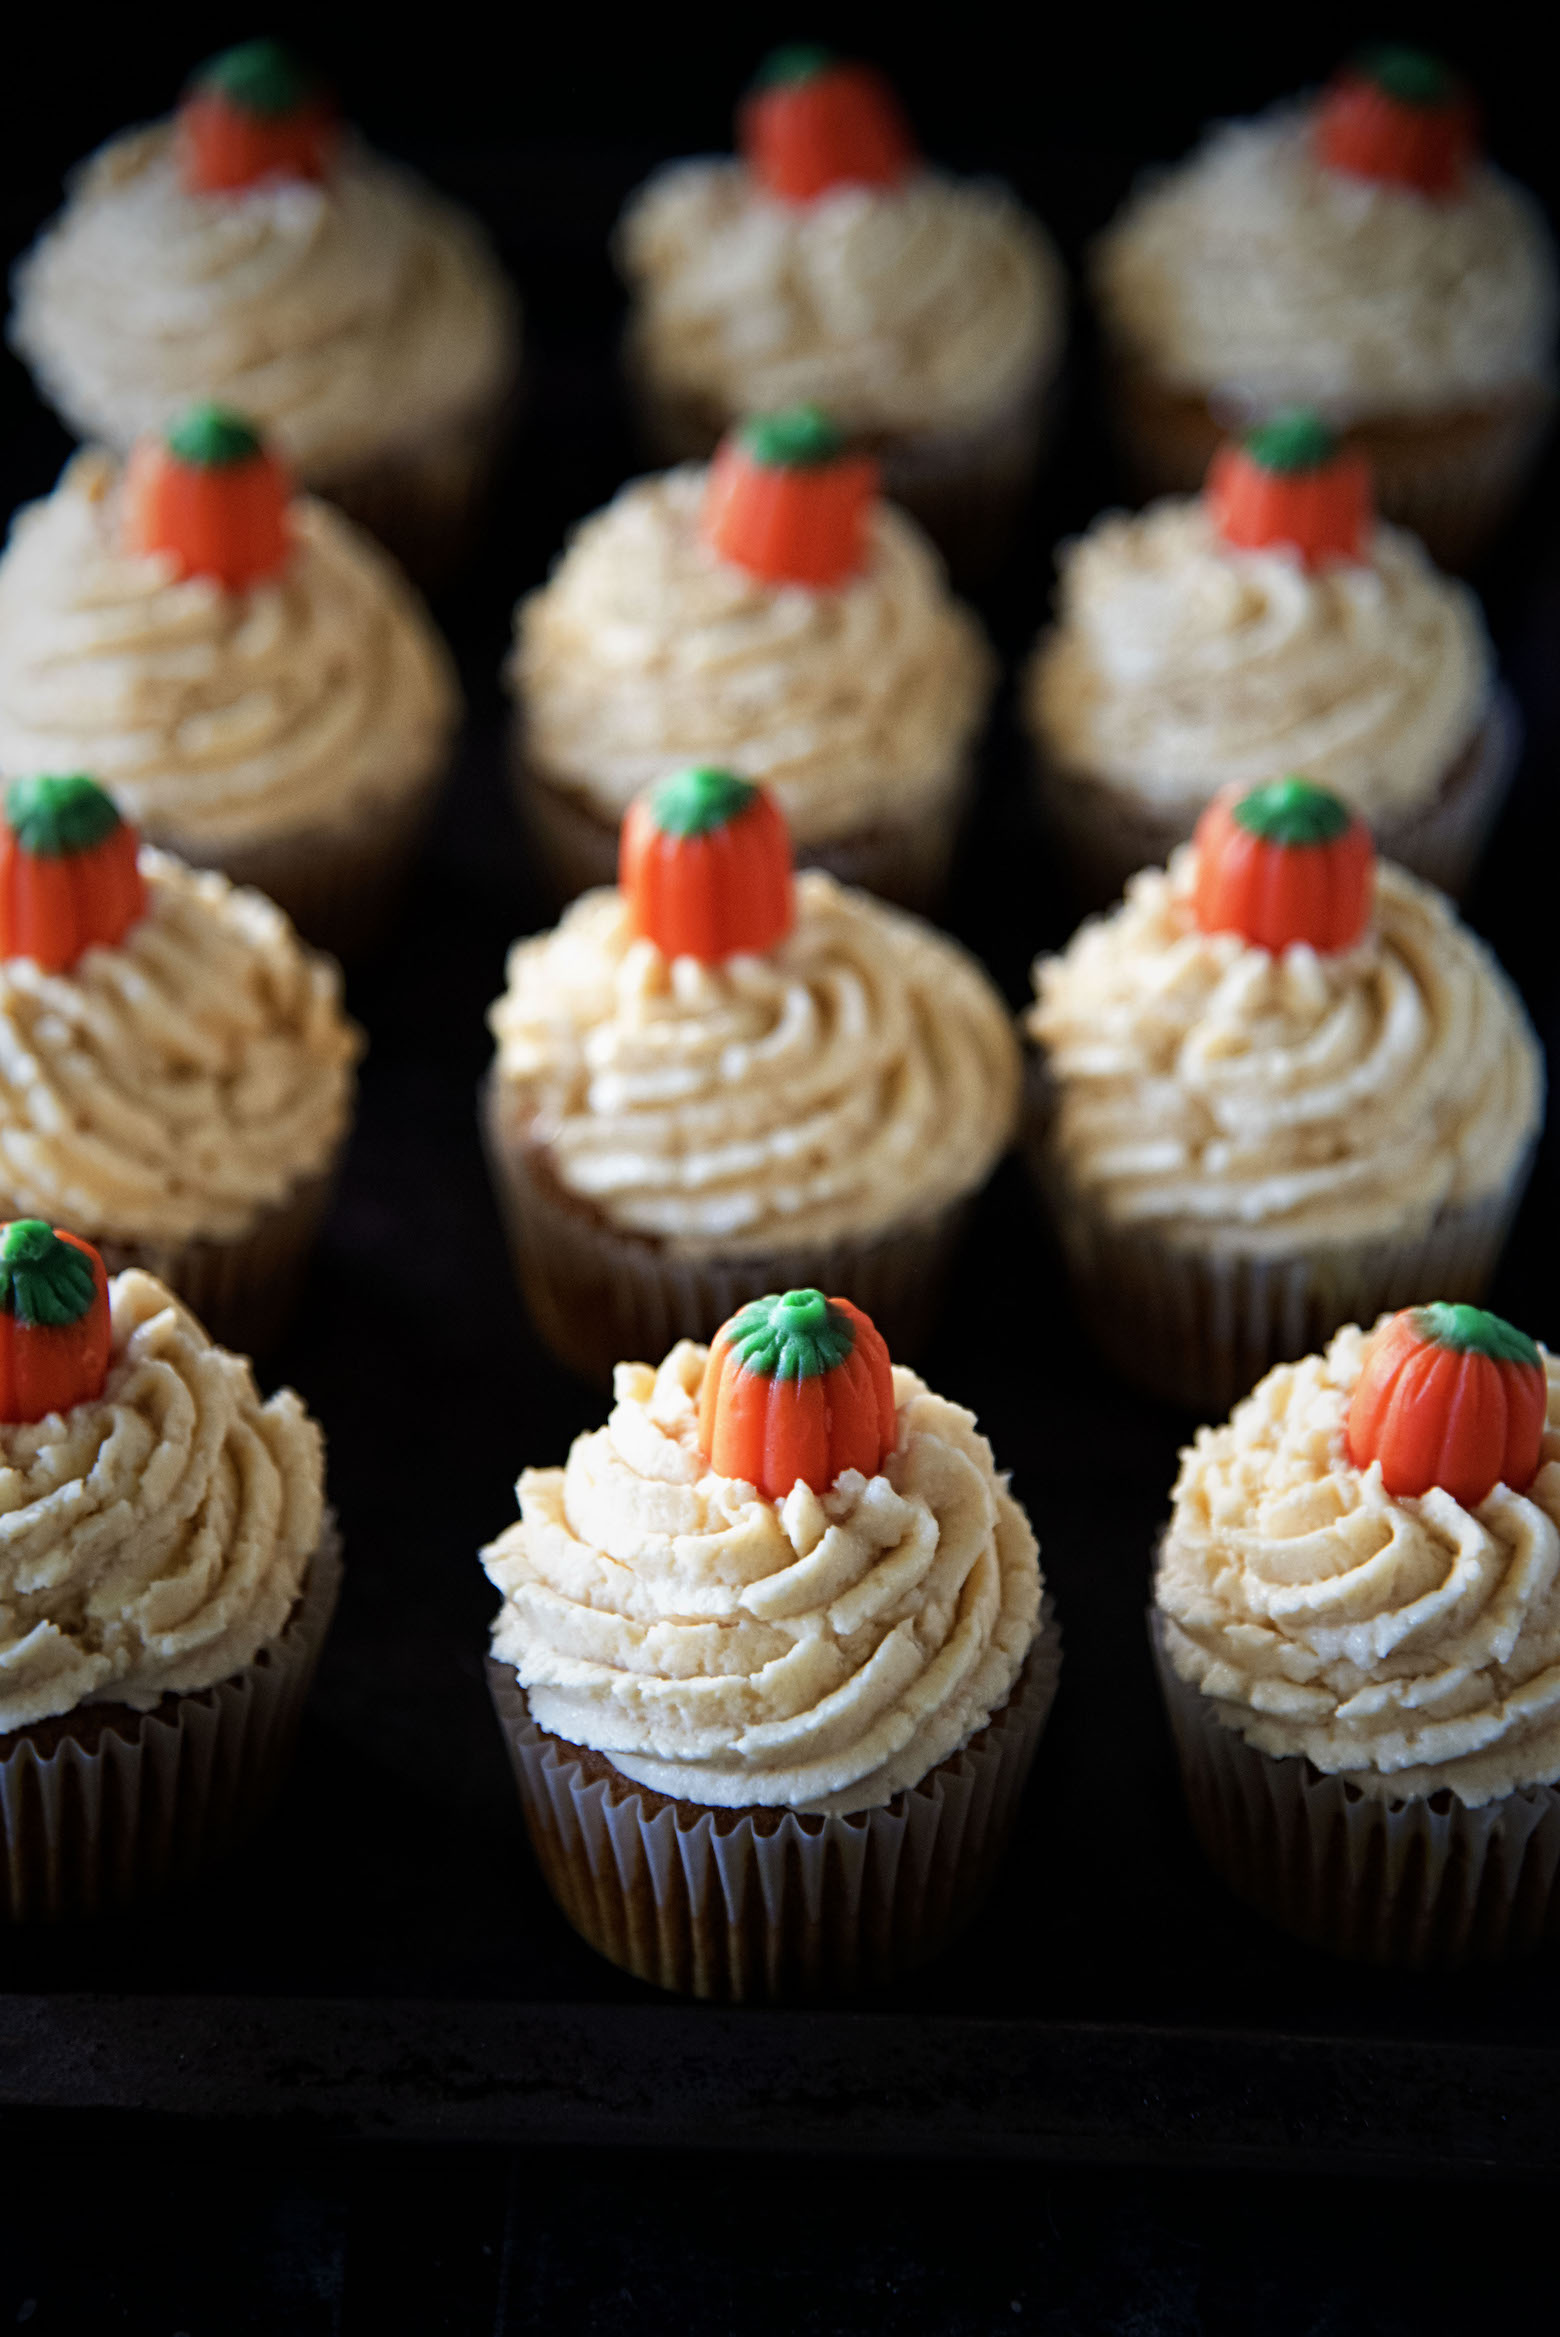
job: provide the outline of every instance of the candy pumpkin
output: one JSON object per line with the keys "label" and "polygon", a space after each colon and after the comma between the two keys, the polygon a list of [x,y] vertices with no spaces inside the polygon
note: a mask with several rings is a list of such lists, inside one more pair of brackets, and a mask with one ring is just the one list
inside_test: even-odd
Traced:
{"label": "candy pumpkin", "polygon": [[146,910],[146,893],[138,862],[139,838],[108,796],[91,778],[77,774],[18,779],[6,789],[0,826],[0,959],[31,959],[49,973],[67,972],[90,946],[115,947]]}
{"label": "candy pumpkin", "polygon": [[769,1500],[782,1501],[800,1481],[821,1495],[848,1469],[875,1476],[896,1441],[896,1413],[888,1348],[868,1316],[848,1301],[828,1298],[817,1289],[799,1289],[753,1301],[723,1326],[712,1342],[700,1394],[699,1447],[715,1473],[752,1484]]}
{"label": "candy pumpkin", "polygon": [[1477,154],[1477,111],[1465,87],[1441,60],[1407,47],[1384,46],[1367,50],[1334,78],[1314,116],[1314,138],[1317,155],[1327,167],[1366,179],[1411,189],[1431,198],[1459,193]]}
{"label": "candy pumpkin", "polygon": [[768,195],[788,203],[808,203],[839,185],[896,186],[917,166],[916,149],[904,115],[888,82],[869,65],[844,61],[822,46],[792,46],[775,51],[762,67],[738,111],[738,140],[747,166]]}
{"label": "candy pumpkin", "polygon": [[1375,854],[1368,828],[1335,794],[1300,777],[1292,776],[1250,791],[1228,790],[1215,797],[1201,816],[1194,835],[1196,859],[1193,906],[1196,922],[1205,933],[1231,932],[1275,954],[1298,942],[1326,954],[1353,948],[1368,927],[1373,901]]}
{"label": "candy pumpkin", "polygon": [[745,423],[725,438],[712,461],[702,520],[705,541],[722,557],[767,581],[825,588],[841,585],[865,566],[869,547],[868,525],[878,485],[878,464],[869,456],[848,453],[838,430],[817,406],[802,406]]}
{"label": "candy pumpkin", "polygon": [[52,1229],[41,1219],[20,1219],[0,1225],[0,1423],[29,1424],[102,1394],[111,1353],[111,1323],[104,1263],[96,1250],[73,1234]]}
{"label": "candy pumpkin", "polygon": [[1279,415],[1217,452],[1209,468],[1204,495],[1215,529],[1231,547],[1256,550],[1284,544],[1297,551],[1308,569],[1336,560],[1363,560],[1375,521],[1370,474],[1363,456],[1343,448],[1321,417],[1300,408]]}
{"label": "candy pumpkin", "polygon": [[1524,1493],[1538,1471],[1547,1412],[1548,1380],[1537,1343],[1502,1318],[1468,1304],[1436,1303],[1391,1315],[1372,1335],[1350,1405],[1346,1431],[1349,1458],[1362,1470],[1379,1461],[1385,1490],[1396,1497],[1417,1497],[1439,1487],[1467,1508],[1477,1507],[1499,1482]]}
{"label": "candy pumpkin", "polygon": [[203,575],[236,592],[275,572],[287,561],[293,544],[288,523],[289,481],[280,462],[241,416],[206,401],[187,410],[161,438],[142,439],[131,452],[123,485],[123,532],[126,549],[138,555],[170,554],[180,576]]}
{"label": "candy pumpkin", "polygon": [[769,792],[726,771],[696,766],[669,776],[635,799],[624,818],[619,845],[620,882],[634,932],[650,939],[669,957],[686,955],[715,964],[739,952],[755,953],[770,949],[790,931],[795,917],[791,846],[784,819]]}
{"label": "candy pumpkin", "polygon": [[271,177],[321,181],[328,175],[338,144],[334,112],[323,88],[293,54],[276,41],[259,39],[237,46],[212,59],[193,76],[178,109],[174,130],[181,179],[188,192],[202,194],[236,192]]}

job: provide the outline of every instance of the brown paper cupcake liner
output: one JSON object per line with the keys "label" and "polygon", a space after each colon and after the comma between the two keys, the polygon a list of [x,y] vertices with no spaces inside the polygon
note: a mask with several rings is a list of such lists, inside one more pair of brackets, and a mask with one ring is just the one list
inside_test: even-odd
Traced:
{"label": "brown paper cupcake liner", "polygon": [[707,1341],[738,1308],[772,1291],[815,1286],[854,1302],[870,1315],[896,1359],[908,1362],[925,1346],[967,1220],[969,1196],[908,1224],[873,1234],[749,1255],[682,1255],[654,1239],[614,1229],[591,1205],[566,1192],[550,1169],[546,1152],[503,1126],[497,1083],[490,1077],[482,1092],[481,1119],[490,1172],[510,1242],[517,1277],[537,1331],[559,1360],[586,1380],[609,1386],[616,1362],[659,1359],[681,1338]]}
{"label": "brown paper cupcake liner", "polygon": [[[793,837],[797,866],[823,868],[840,881],[925,915],[935,910],[945,893],[960,830],[974,787],[974,765],[971,757],[950,771],[939,793],[919,809],[912,825],[880,825],[814,844]],[[522,724],[517,716],[513,732],[510,768],[514,801],[552,897],[562,906],[587,889],[617,883],[619,824],[546,775],[526,755]]]}
{"label": "brown paper cupcake liner", "polygon": [[312,490],[331,501],[376,537],[423,590],[434,589],[451,577],[470,555],[482,528],[492,484],[518,417],[520,403],[518,363],[514,374],[497,390],[420,433],[403,439],[363,460],[308,482]]}
{"label": "brown paper cupcake liner", "polygon": [[181,1242],[96,1241],[110,1275],[135,1265],[153,1274],[175,1291],[218,1344],[250,1357],[264,1356],[279,1342],[299,1303],[309,1259],[335,1189],[336,1162],[328,1170],[301,1182],[285,1201],[266,1212],[248,1234],[229,1241],[193,1239]]}
{"label": "brown paper cupcake liner", "polygon": [[339,1536],[331,1523],[309,1563],[302,1590],[286,1627],[242,1671],[204,1691],[168,1696],[146,1714],[121,1705],[79,1707],[76,1713],[0,1738],[0,1918],[23,1922],[95,1915],[125,1907],[188,1876],[239,1840],[270,1807],[291,1760],[301,1714],[336,1604],[342,1573]]}
{"label": "brown paper cupcake liner", "polygon": [[884,1984],[936,1956],[973,1915],[1012,1830],[1020,1798],[1058,1682],[1061,1638],[1047,1601],[1037,1639],[1008,1701],[968,1744],[882,1808],[837,1818],[768,1809],[713,1809],[672,1799],[633,1784],[600,1755],[592,1755],[536,1727],[513,1667],[488,1659],[489,1686],[518,1784],[530,1840],[549,1887],[566,1918],[596,1951],[633,1975],[672,1992],[728,2002],[794,2001]]}
{"label": "brown paper cupcake liner", "polygon": [[1342,1775],[1325,1775],[1304,1758],[1265,1755],[1219,1719],[1212,1701],[1178,1676],[1166,1650],[1163,1618],[1151,1611],[1150,1635],[1193,1826],[1208,1860],[1235,1895],[1286,1931],[1338,1956],[1384,1965],[1437,1970],[1517,1955],[1560,1937],[1560,1792],[1553,1786],[1523,1787],[1478,1808],[1467,1808],[1450,1791],[1391,1802]]}
{"label": "brown paper cupcake liner", "polygon": [[[1498,687],[1482,724],[1425,806],[1374,823],[1379,852],[1457,899],[1463,895],[1514,778],[1522,747],[1522,721],[1510,692]],[[1190,837],[1201,807],[1160,809],[1107,779],[1057,766],[1036,746],[1036,792],[1042,815],[1064,858],[1076,894],[1085,908],[1102,908],[1120,896],[1129,877],[1143,866],[1163,866],[1175,848]]]}

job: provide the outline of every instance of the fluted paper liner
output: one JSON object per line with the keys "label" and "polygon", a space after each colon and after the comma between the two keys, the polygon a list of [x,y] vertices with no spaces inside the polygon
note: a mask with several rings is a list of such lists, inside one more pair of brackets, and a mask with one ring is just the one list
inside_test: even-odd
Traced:
{"label": "fluted paper liner", "polygon": [[499,389],[455,414],[311,483],[314,491],[336,504],[377,539],[425,591],[446,582],[473,550],[487,508],[494,477],[520,411],[519,365]]}
{"label": "fluted paper liner", "polygon": [[336,1604],[342,1573],[339,1536],[331,1523],[310,1561],[300,1596],[283,1631],[238,1673],[209,1689],[167,1699],[147,1714],[117,1713],[90,1744],[64,1736],[45,1754],[20,1730],[0,1763],[0,1917],[18,1921],[94,1915],[123,1907],[187,1876],[246,1832],[270,1807],[290,1762],[303,1708]]}
{"label": "fluted paper liner", "polygon": [[488,1682],[516,1777],[532,1847],[561,1912],[590,1945],[614,1964],[668,1991],[727,2002],[793,2001],[883,1984],[935,1956],[973,1914],[1011,1832],[1020,1797],[1057,1686],[1062,1642],[1047,1599],[1038,1634],[1009,1700],[968,1744],[884,1807],[839,1818],[774,1810],[701,1808],[644,1791],[610,1766],[536,1727],[513,1667],[489,1658]]}
{"label": "fluted paper liner", "polygon": [[1178,1676],[1164,1646],[1163,1618],[1150,1611],[1150,1635],[1194,1829],[1210,1862],[1237,1896],[1282,1928],[1336,1955],[1386,1965],[1439,1970],[1519,1954],[1560,1937],[1560,1791],[1549,1785],[1523,1787],[1475,1809],[1447,1791],[1390,1802],[1339,1775],[1324,1774],[1302,1757],[1277,1757],[1259,1751],[1219,1719],[1212,1700]]}
{"label": "fluted paper liner", "polygon": [[299,1303],[309,1259],[334,1192],[337,1163],[300,1183],[284,1201],[263,1214],[249,1233],[230,1240],[123,1242],[104,1239],[96,1243],[110,1276],[135,1265],[155,1275],[177,1294],[216,1343],[249,1357],[264,1356],[277,1344]]}

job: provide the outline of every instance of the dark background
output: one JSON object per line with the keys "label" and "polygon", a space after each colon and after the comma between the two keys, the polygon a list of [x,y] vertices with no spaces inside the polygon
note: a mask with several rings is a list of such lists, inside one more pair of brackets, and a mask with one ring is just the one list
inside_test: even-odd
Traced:
{"label": "dark background", "polygon": [[[540,579],[569,522],[602,501],[635,461],[610,363],[620,305],[603,247],[621,198],[657,157],[727,144],[732,95],[772,41],[815,36],[878,57],[898,79],[928,153],[1011,176],[1075,257],[1146,159],[1182,152],[1202,122],[1318,80],[1361,37],[1408,36],[1441,46],[1479,85],[1495,154],[1553,202],[1558,174],[1552,93],[1508,11],[1421,10],[1412,26],[1322,7],[1200,19],[1172,11],[949,9],[919,30],[888,10],[518,16],[499,32],[473,10],[442,6],[407,25],[347,9],[263,25],[217,8],[73,16],[38,8],[9,26],[0,87],[0,258],[20,250],[57,201],[60,173],[106,134],[166,109],[190,64],[232,40],[274,28],[316,57],[373,141],[412,160],[488,219],[526,300],[532,399],[482,556],[437,611],[459,652],[473,715],[457,784],[401,935],[350,994],[373,1039],[349,1176],[297,1334],[279,1363],[326,1422],[352,1572],[294,1789],[242,1864],[154,1917],[0,1944],[0,1988],[16,2000],[106,1991],[129,2050],[148,1996],[424,1998],[431,2095],[439,2089],[437,2004],[460,1999],[659,2006],[577,1947],[532,1879],[478,1671],[489,1593],[470,1553],[509,1516],[517,1465],[557,1454],[600,1405],[546,1365],[512,1296],[472,1137],[470,1105],[508,938],[543,921],[501,792],[497,671],[515,595]],[[1204,2132],[1155,2126],[1152,2102],[1113,2155],[1159,2168],[974,2166],[945,2161],[322,2143],[300,2083],[294,2119],[266,2131],[24,2109],[0,2053],[0,2327],[224,2330],[709,2329],[1112,2332],[1435,2332],[1520,2306],[1547,2248],[1554,2194],[1493,2147],[1499,2180],[1457,2188],[1458,2098],[1444,2099],[1418,2175],[1328,2176],[1313,2149],[1279,2174],[1242,2167],[1231,2098],[1210,2097]],[[889,2008],[915,2014],[1199,2025],[1247,2040],[1254,2103],[1283,2082],[1262,2044],[1276,2033],[1554,2048],[1560,2023],[1545,1970],[1435,1984],[1335,1970],[1267,1933],[1206,1881],[1183,1830],[1138,1631],[1148,1548],[1183,1429],[1075,1355],[1020,1178],[1004,1172],[928,1376],[976,1405],[1038,1522],[1069,1635],[1069,1665],[1019,1850],[990,1914],[951,1959]],[[1530,756],[1470,914],[1499,945],[1554,1051],[1552,820],[1559,574],[1552,474],[1479,584],[1529,722]],[[1065,939],[1073,914],[1037,855],[1005,707],[949,922],[977,945],[1016,1004],[1035,948]],[[982,605],[1010,664],[1044,615],[1051,545],[1113,492],[1083,331],[1057,461],[1013,560]],[[0,358],[0,511],[48,486],[68,445],[9,358]],[[1546,1154],[1497,1301],[1539,1333],[1560,1331]],[[240,2112],[247,2078],[238,2042],[207,2071],[215,2099]],[[146,2100],[180,2082],[168,2057],[147,2065]],[[1112,1483],[1111,1530],[1101,1538],[1093,1487]],[[1538,2132],[1544,2105],[1512,2099]]]}

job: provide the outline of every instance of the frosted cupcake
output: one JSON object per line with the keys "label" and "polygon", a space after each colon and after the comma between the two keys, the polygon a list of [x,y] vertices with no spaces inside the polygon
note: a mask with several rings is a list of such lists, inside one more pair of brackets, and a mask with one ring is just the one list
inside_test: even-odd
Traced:
{"label": "frosted cupcake", "polygon": [[877,498],[872,458],[846,455],[834,427],[814,408],[746,425],[725,442],[712,468],[690,465],[630,485],[578,531],[547,585],[520,604],[510,679],[517,703],[515,765],[520,804],[561,898],[614,879],[621,816],[639,789],[686,763],[722,765],[768,787],[783,810],[800,860],[910,906],[928,907],[944,886],[996,670],[977,620],[949,595],[940,561],[914,521]]}
{"label": "frosted cupcake", "polygon": [[360,1035],[343,1014],[335,963],[302,947],[281,912],[261,896],[144,847],[91,780],[75,776],[12,782],[0,821],[0,1216],[70,1219],[116,1267],[147,1266],[229,1343],[255,1353],[273,1342],[292,1310],[352,1119]]}
{"label": "frosted cupcake", "polygon": [[339,1545],[324,1505],[322,1435],[290,1389],[261,1402],[247,1361],[218,1347],[158,1280],[134,1269],[109,1280],[93,1247],[36,1219],[0,1224],[0,1811],[0,1919],[52,1918],[105,1911],[192,1872],[262,1814],[281,1782],[340,1583]]}
{"label": "frosted cupcake", "polygon": [[1510,1324],[1470,1306],[1435,1303],[1385,1318],[1370,1336],[1351,1323],[1321,1353],[1273,1370],[1222,1426],[1201,1429],[1183,1461],[1155,1581],[1155,1646],[1194,1823],[1207,1854],[1233,1890],[1287,1929],[1334,1952],[1393,1964],[1446,1965],[1513,1952],[1560,1935],[1560,1566],[1560,1387],[1555,1360]]}
{"label": "frosted cupcake", "polygon": [[1443,66],[1410,50],[1373,50],[1339,76],[1318,100],[1283,105],[1252,121],[1219,126],[1187,163],[1144,186],[1099,244],[1094,281],[1112,346],[1126,446],[1145,493],[1196,488],[1221,436],[1297,403],[1319,408],[1370,461],[1383,513],[1421,534],[1438,560],[1457,567],[1476,556],[1512,503],[1537,451],[1553,398],[1556,278],[1553,248],[1537,204],[1478,154],[1472,101]]}
{"label": "frosted cupcake", "polygon": [[697,158],[662,168],[630,202],[617,233],[617,255],[635,302],[626,353],[653,449],[667,461],[708,455],[724,431],[743,417],[814,400],[833,414],[855,443],[881,455],[886,491],[924,523],[959,570],[989,565],[1011,532],[1037,458],[1047,398],[1062,358],[1066,301],[1060,266],[1046,232],[997,184],[956,179],[923,166],[893,95],[875,72],[816,49],[787,49],[770,59],[740,111],[740,159]]}
{"label": "frosted cupcake", "polygon": [[1208,1414],[1225,1409],[1272,1364],[1318,1346],[1340,1323],[1436,1296],[1473,1301],[1483,1294],[1524,1186],[1542,1116],[1543,1058],[1519,1000],[1493,958],[1439,894],[1373,854],[1368,832],[1333,795],[1297,779],[1216,801],[1168,869],[1141,872],[1114,913],[1085,923],[1062,956],[1038,960],[1027,1029],[1037,1044],[1030,1150],[1086,1324],[1117,1369],[1153,1392]]}
{"label": "frosted cupcake", "polygon": [[142,441],[124,472],[101,450],[77,455],[50,497],[19,512],[0,569],[0,773],[86,768],[99,776],[151,841],[268,893],[314,941],[348,955],[370,944],[388,923],[448,765],[461,702],[450,659],[423,606],[379,547],[327,503],[291,492],[278,464],[239,418],[209,405],[192,409],[165,438]]}
{"label": "frosted cupcake", "polygon": [[893,1366],[872,1321],[850,1305],[808,1288],[760,1299],[723,1327],[709,1349],[684,1340],[658,1366],[620,1364],[608,1424],[575,1440],[566,1468],[527,1469],[518,1486],[522,1518],[482,1554],[502,1598],[488,1674],[539,1861],[564,1914],[602,1954],[652,1983],[705,1997],[757,1999],[816,1994],[888,1979],[931,1956],[969,1915],[1002,1848],[1055,1686],[1061,1648],[1044,1612],[1035,1539],[972,1415]]}
{"label": "frosted cupcake", "polygon": [[194,78],[174,118],[116,136],[75,175],[65,207],[16,271],[11,340],[71,429],[123,453],[197,398],[215,397],[250,415],[271,434],[297,477],[354,514],[423,577],[447,569],[474,528],[512,401],[519,359],[516,303],[479,228],[466,215],[340,129],[318,85],[274,42],[251,42],[216,59]]}
{"label": "frosted cupcake", "polygon": [[740,1305],[774,1289],[815,1282],[864,1306],[902,1354],[924,1336],[970,1203],[1010,1141],[1016,1116],[1020,1065],[1004,1004],[974,960],[934,929],[814,870],[793,881],[783,819],[768,795],[729,774],[700,769],[673,776],[634,804],[623,828],[623,886],[582,896],[552,931],[514,945],[505,993],[489,1014],[497,1050],[482,1104],[491,1165],[529,1309],[544,1340],[569,1367],[604,1382],[621,1356],[663,1353],[678,1337],[706,1338]]}
{"label": "frosted cupcake", "polygon": [[1136,867],[1165,861],[1222,786],[1254,786],[1299,769],[1333,789],[1370,823],[1382,853],[1455,895],[1464,888],[1512,774],[1519,734],[1514,710],[1496,683],[1492,650],[1475,596],[1436,570],[1414,537],[1374,518],[1364,459],[1344,452],[1318,418],[1298,412],[1267,424],[1218,454],[1201,498],[1166,498],[1139,515],[1107,514],[1062,555],[1056,624],[1042,639],[1025,681],[1025,713],[1036,747],[1043,804],[1090,902],[1112,899]]}

